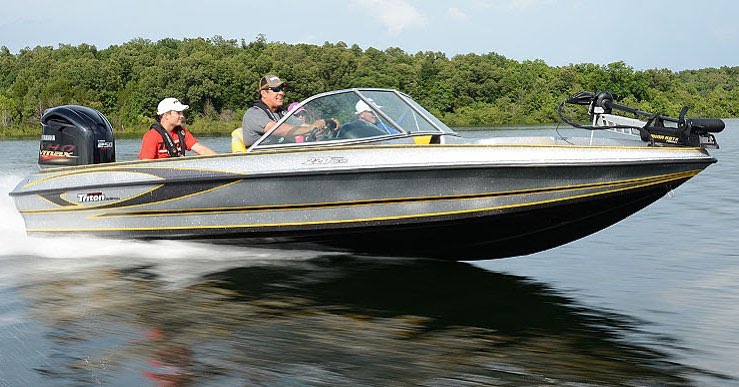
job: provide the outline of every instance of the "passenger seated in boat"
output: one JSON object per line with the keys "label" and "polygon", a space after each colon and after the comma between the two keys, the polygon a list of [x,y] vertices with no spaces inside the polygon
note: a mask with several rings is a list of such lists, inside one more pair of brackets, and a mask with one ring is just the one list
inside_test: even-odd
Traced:
{"label": "passenger seated in boat", "polygon": [[[288,113],[283,107],[284,99],[287,83],[276,76],[267,74],[261,79],[259,85],[259,91],[260,99],[256,101],[246,110],[242,123],[242,135],[245,148],[249,147],[268,131],[272,129],[276,122]],[[275,134],[286,138],[293,139],[297,136],[309,134],[312,129],[309,125],[303,125],[301,122],[294,125],[282,125]]]}
{"label": "passenger seated in boat", "polygon": [[[285,92],[287,83],[276,76],[267,74],[260,80],[259,91],[260,99],[256,101],[246,110],[242,122],[242,127],[232,131],[232,152],[236,153],[243,152],[266,133],[271,130],[278,121],[288,113],[283,107]],[[281,125],[274,134],[284,142],[300,142],[316,128],[326,126],[326,120],[317,120],[310,125],[297,119],[295,121]]]}
{"label": "passenger seated in boat", "polygon": [[165,98],[158,104],[157,113],[157,122],[151,125],[150,129],[143,137],[140,152],[137,158],[144,159],[154,159],[185,156],[185,150],[191,150],[200,155],[215,154],[216,152],[199,142],[182,124],[184,121],[184,116],[183,111],[190,107],[183,104],[175,98]]}
{"label": "passenger seated in boat", "polygon": [[[300,107],[300,102],[292,102],[288,107],[288,113],[292,113],[295,118],[302,124],[300,125],[307,125],[310,121],[307,122],[308,118],[308,111],[304,107]],[[295,137],[295,142],[304,142],[306,135],[299,135]]]}
{"label": "passenger seated in boat", "polygon": [[[365,102],[365,101],[361,100],[356,103],[355,108],[355,114],[362,120],[370,123],[383,130],[389,134],[394,134],[401,132],[391,126],[386,124],[380,120],[370,106]],[[378,105],[370,98],[367,99],[377,110],[383,107]]]}
{"label": "passenger seated in boat", "polygon": [[288,107],[288,112],[290,113],[294,111],[293,116],[297,118],[300,122],[306,123],[307,115],[308,117],[307,110],[303,107],[299,107],[300,103],[298,102],[292,102]]}
{"label": "passenger seated in boat", "polygon": [[284,116],[287,112],[283,107],[284,99],[287,83],[275,75],[268,74],[260,79],[258,90],[259,99],[253,102],[250,107],[246,110],[242,120],[242,138],[245,149],[250,146],[273,127],[276,122]]}

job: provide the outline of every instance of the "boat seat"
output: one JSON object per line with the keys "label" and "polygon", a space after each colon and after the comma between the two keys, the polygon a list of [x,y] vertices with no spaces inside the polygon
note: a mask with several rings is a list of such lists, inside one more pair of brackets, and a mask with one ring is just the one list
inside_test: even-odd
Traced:
{"label": "boat seat", "polygon": [[231,132],[231,147],[232,153],[244,153],[247,149],[243,140],[243,129],[240,127]]}
{"label": "boat seat", "polygon": [[413,136],[414,144],[424,144],[422,145],[430,144],[432,140],[432,135],[424,135],[420,136]]}

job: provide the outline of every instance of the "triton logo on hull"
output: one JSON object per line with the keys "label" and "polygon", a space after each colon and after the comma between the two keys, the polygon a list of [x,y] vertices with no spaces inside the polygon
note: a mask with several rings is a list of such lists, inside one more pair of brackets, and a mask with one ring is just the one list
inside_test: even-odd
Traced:
{"label": "triton logo on hull", "polygon": [[97,202],[115,200],[121,199],[117,197],[109,197],[104,194],[105,193],[99,192],[91,193],[77,194],[77,198],[80,203],[93,202]]}

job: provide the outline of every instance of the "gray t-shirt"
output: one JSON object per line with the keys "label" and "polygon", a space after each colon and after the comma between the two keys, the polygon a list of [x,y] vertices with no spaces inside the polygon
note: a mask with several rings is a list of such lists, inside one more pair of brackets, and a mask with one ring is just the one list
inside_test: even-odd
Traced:
{"label": "gray t-shirt", "polygon": [[265,132],[265,126],[270,122],[275,122],[281,118],[284,114],[282,110],[275,112],[269,111],[269,114],[261,108],[256,106],[252,106],[247,109],[242,120],[243,136],[244,142],[247,148],[248,147],[255,143]]}

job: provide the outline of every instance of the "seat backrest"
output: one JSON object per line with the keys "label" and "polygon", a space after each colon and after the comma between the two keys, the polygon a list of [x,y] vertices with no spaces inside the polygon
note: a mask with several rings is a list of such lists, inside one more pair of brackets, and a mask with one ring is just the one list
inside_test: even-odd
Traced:
{"label": "seat backrest", "polygon": [[231,147],[232,153],[244,153],[247,149],[243,140],[243,130],[241,127],[236,129],[231,132]]}

